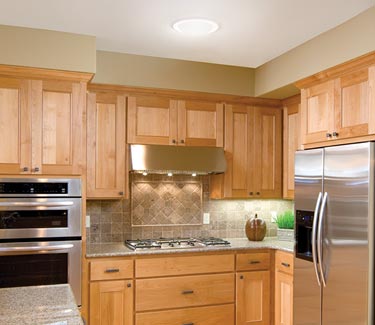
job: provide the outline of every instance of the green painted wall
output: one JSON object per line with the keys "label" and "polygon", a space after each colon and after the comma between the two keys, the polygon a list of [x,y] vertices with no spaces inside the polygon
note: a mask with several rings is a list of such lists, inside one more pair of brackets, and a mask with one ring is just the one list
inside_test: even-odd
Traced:
{"label": "green painted wall", "polygon": [[0,40],[1,44],[0,57],[0,64],[34,67],[52,69],[96,73],[96,37],[37,29],[0,25]]}
{"label": "green painted wall", "polygon": [[200,91],[204,92],[219,93],[249,96],[254,96],[254,69],[223,65],[196,62],[152,57],[101,51],[97,51],[97,72],[92,82],[100,83],[161,88]]}
{"label": "green painted wall", "polygon": [[375,50],[375,6],[339,26],[324,33],[257,68],[255,72],[255,96],[261,96],[282,98],[293,94],[293,87],[289,86],[292,83],[328,68],[339,64]]}

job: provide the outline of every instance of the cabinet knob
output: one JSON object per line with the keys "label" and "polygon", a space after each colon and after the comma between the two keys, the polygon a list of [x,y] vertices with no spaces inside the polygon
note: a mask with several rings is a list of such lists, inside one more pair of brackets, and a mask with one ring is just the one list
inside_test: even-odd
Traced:
{"label": "cabinet knob", "polygon": [[175,144],[176,144],[176,140],[174,139],[172,139],[172,143]]}
{"label": "cabinet knob", "polygon": [[127,287],[130,288],[132,286],[131,283],[127,283]]}
{"label": "cabinet knob", "polygon": [[27,167],[23,167],[22,170],[24,172],[26,172],[30,169]]}
{"label": "cabinet knob", "polygon": [[123,190],[122,192],[121,190],[119,193],[120,196],[123,196],[124,194]]}
{"label": "cabinet knob", "polygon": [[40,170],[40,168],[39,167],[35,167],[34,170],[34,172],[39,172]]}
{"label": "cabinet knob", "polygon": [[339,135],[339,133],[337,132],[333,132],[332,135],[334,137],[338,137]]}
{"label": "cabinet knob", "polygon": [[330,133],[326,133],[326,138],[331,138],[332,136],[332,134]]}
{"label": "cabinet knob", "polygon": [[181,141],[180,139],[180,143],[183,144],[186,142],[182,139]]}
{"label": "cabinet knob", "polygon": [[240,275],[240,279],[244,279],[244,276],[242,275]]}
{"label": "cabinet knob", "polygon": [[249,195],[252,196],[253,194],[253,192],[249,192]]}
{"label": "cabinet knob", "polygon": [[256,195],[260,195],[260,192],[256,192]]}
{"label": "cabinet knob", "polygon": [[185,324],[181,324],[184,325],[194,325],[194,323],[183,323]]}

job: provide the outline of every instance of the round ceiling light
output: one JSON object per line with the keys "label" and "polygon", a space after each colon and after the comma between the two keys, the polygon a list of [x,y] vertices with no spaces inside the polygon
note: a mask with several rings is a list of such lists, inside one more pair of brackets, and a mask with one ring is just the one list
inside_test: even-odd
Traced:
{"label": "round ceiling light", "polygon": [[176,21],[172,26],[175,30],[183,34],[190,36],[202,36],[207,35],[214,32],[218,30],[219,26],[217,23],[211,20],[205,19],[193,18],[191,19],[184,19]]}

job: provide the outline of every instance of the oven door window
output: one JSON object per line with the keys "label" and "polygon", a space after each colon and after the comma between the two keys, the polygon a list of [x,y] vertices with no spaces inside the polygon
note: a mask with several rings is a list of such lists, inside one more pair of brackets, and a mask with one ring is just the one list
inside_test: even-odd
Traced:
{"label": "oven door window", "polygon": [[13,211],[0,211],[0,229],[10,229],[51,228],[59,228],[68,226],[68,211],[66,210],[17,210]]}
{"label": "oven door window", "polygon": [[0,288],[11,287],[38,285],[61,284],[68,283],[68,253],[59,253],[55,254],[38,254],[26,255],[4,256],[0,256]]}

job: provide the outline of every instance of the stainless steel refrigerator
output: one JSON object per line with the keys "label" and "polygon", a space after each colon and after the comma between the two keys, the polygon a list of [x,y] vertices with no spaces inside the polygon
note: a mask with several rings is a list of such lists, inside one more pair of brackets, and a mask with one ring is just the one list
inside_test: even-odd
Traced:
{"label": "stainless steel refrigerator", "polygon": [[374,225],[375,147],[373,142],[362,143],[322,148],[296,152],[295,161],[295,209],[296,221],[295,230],[296,234],[293,314],[294,324],[329,325],[347,325],[374,324],[373,308],[374,276]]}

